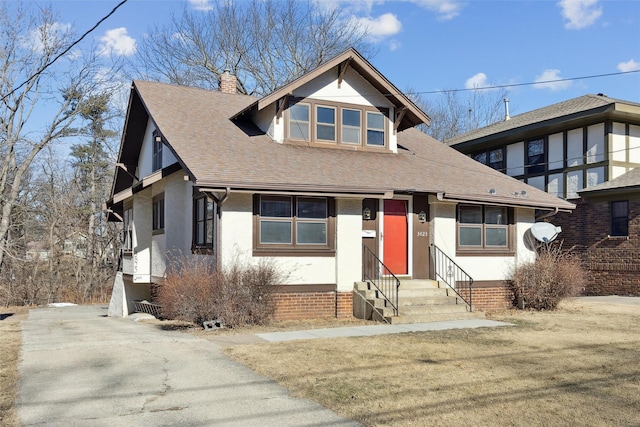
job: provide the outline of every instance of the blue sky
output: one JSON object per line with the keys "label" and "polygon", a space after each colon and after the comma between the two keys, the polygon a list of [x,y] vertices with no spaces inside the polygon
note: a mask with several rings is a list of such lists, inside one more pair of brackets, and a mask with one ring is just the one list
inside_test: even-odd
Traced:
{"label": "blue sky", "polygon": [[[426,100],[436,99],[432,91],[515,84],[522,86],[509,87],[510,109],[513,115],[589,93],[603,93],[616,98],[640,102],[640,72],[597,78],[532,85],[521,84],[640,70],[640,1],[577,0],[543,1],[506,0],[500,1],[410,0],[399,1],[367,0],[315,0],[322,6],[338,5],[347,16],[368,27],[379,52],[369,61],[401,90],[412,89],[423,93]],[[109,55],[131,56],[150,27],[168,22],[171,13],[180,14],[184,5],[206,14],[209,5],[206,0],[130,0],[91,34],[87,42],[99,46]],[[59,13],[62,23],[71,24],[80,35],[118,4],[118,0],[53,0],[53,8]]]}

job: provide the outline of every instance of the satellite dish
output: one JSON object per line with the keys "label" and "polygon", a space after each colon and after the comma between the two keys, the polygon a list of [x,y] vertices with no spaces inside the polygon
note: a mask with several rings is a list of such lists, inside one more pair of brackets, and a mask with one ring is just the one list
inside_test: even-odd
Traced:
{"label": "satellite dish", "polygon": [[561,227],[554,226],[553,224],[545,222],[537,222],[532,225],[530,229],[531,233],[535,239],[541,242],[546,243],[553,241],[562,230]]}

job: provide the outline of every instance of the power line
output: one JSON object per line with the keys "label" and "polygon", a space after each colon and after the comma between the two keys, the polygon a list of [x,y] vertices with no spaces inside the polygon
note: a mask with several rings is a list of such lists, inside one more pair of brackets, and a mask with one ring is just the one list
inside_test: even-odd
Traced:
{"label": "power line", "polygon": [[454,89],[441,90],[425,91],[418,91],[408,92],[408,94],[434,94],[450,92],[460,92],[482,90],[486,90],[515,87],[537,85],[541,85],[569,81],[590,79],[614,76],[636,73],[640,73],[640,68],[639,70],[635,70],[611,73],[600,74],[566,78],[532,82],[485,86],[481,87]]}
{"label": "power line", "polygon": [[0,99],[0,101],[3,101],[10,96],[44,72],[48,68],[60,58],[66,54],[75,46],[79,43],[88,35],[92,32],[102,23],[114,14],[118,8],[119,8],[129,0],[122,0],[119,4],[114,7],[107,15],[102,18],[92,27],[84,33],[81,37],[76,40],[60,53],[47,63],[39,70],[28,78],[22,83]]}

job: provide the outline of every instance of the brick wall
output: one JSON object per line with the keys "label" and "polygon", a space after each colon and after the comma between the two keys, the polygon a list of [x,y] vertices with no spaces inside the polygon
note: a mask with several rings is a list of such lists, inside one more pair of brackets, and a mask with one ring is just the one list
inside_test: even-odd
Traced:
{"label": "brick wall", "polygon": [[[508,308],[512,307],[514,303],[514,294],[507,282],[474,282],[472,293],[472,302],[474,310],[482,310],[487,311]],[[464,290],[460,290],[461,295],[468,299],[468,291]]]}
{"label": "brick wall", "polygon": [[[559,237],[564,241],[563,248],[572,250],[579,255],[588,274],[583,293],[585,295],[627,295],[640,296],[640,195],[627,195],[619,197],[611,197],[607,199],[593,198],[582,198],[576,201],[577,207],[573,213],[560,213],[550,219],[555,225],[560,225],[563,230]],[[609,237],[610,229],[610,201],[629,200],[629,229],[628,237]]]}
{"label": "brick wall", "polygon": [[351,292],[333,292],[290,292],[274,293],[273,296],[275,306],[274,315],[274,320],[296,320],[320,318],[345,318],[352,317],[353,309],[353,301]]}

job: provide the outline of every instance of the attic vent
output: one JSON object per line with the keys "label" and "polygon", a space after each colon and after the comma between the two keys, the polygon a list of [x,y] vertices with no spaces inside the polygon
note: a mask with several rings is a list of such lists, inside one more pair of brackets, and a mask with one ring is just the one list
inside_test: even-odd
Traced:
{"label": "attic vent", "polygon": [[228,93],[233,94],[237,93],[237,77],[229,72],[231,70],[225,69],[223,73],[220,77],[219,86],[220,91],[224,93]]}

